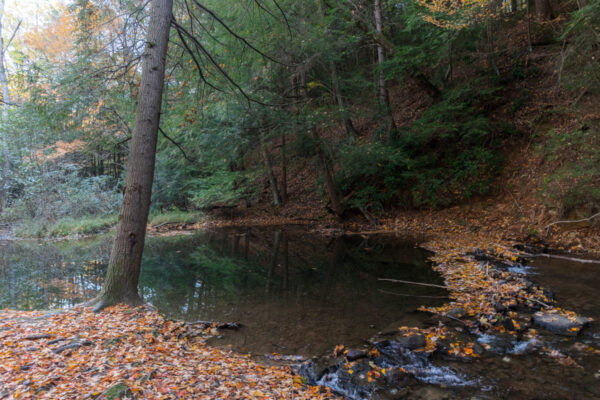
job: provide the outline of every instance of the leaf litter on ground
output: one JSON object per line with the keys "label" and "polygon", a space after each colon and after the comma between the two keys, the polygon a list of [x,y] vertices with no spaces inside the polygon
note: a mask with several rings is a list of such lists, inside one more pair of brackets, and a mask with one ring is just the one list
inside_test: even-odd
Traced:
{"label": "leaf litter on ground", "polygon": [[94,314],[89,308],[78,307],[57,313],[16,311],[8,310],[0,311],[0,399],[101,399],[109,388],[125,384],[129,398],[140,399],[334,399],[328,389],[316,386],[305,386],[289,367],[259,365],[248,356],[208,345],[204,337],[194,333],[183,322],[167,320],[148,307],[129,308],[125,306],[116,306]]}

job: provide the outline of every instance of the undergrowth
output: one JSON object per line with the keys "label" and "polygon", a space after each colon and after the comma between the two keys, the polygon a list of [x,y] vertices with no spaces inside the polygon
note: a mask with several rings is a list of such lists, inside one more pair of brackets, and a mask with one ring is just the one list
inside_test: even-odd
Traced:
{"label": "undergrowth", "polygon": [[[76,218],[63,218],[55,221],[41,220],[23,220],[16,225],[14,231],[15,236],[22,238],[52,238],[69,237],[95,234],[104,232],[115,226],[117,222],[117,214],[109,214],[111,215],[91,216],[87,216]],[[174,209],[160,213],[156,213],[149,216],[148,224],[154,226],[168,223],[179,224],[191,224],[199,222],[202,217],[200,213],[184,211]]]}
{"label": "undergrowth", "polygon": [[109,229],[117,223],[117,215],[107,215],[105,216],[88,216],[77,218],[65,218],[53,222],[41,220],[36,221],[32,220],[25,220],[18,224],[14,232],[17,237],[30,238],[57,237],[65,237],[77,235],[88,235],[102,232]]}
{"label": "undergrowth", "polygon": [[552,130],[546,134],[546,140],[539,145],[539,150],[547,161],[557,166],[552,173],[545,178],[543,189],[543,193],[550,205],[558,206],[562,215],[567,215],[579,209],[586,209],[584,214],[600,209],[600,129],[596,126],[585,125],[580,129],[567,132]]}
{"label": "undergrowth", "polygon": [[342,167],[337,177],[342,190],[347,193],[354,192],[350,200],[350,205],[356,207],[370,206],[379,209],[391,205],[412,207],[429,206],[435,207],[448,205],[475,195],[490,192],[492,178],[501,170],[503,159],[500,150],[501,138],[514,133],[514,129],[498,126],[487,117],[497,100],[499,89],[494,86],[488,86],[481,80],[475,80],[471,83],[446,90],[441,99],[427,110],[393,142],[374,142],[360,146],[348,145],[342,149],[340,159]]}

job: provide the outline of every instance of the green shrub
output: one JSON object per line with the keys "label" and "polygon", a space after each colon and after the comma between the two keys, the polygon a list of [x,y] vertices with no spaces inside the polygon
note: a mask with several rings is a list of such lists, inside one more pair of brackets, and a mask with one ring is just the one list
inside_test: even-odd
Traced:
{"label": "green shrub", "polygon": [[340,187],[345,193],[354,192],[350,200],[351,206],[363,206],[368,205],[379,208],[389,205],[418,206],[438,206],[447,205],[478,194],[487,193],[491,187],[491,181],[502,165],[503,158],[501,154],[499,136],[514,133],[514,130],[499,129],[490,122],[486,114],[496,100],[497,89],[487,88],[479,82],[474,82],[478,87],[466,85],[447,91],[441,100],[432,106],[406,131],[393,143],[373,143],[360,146],[348,146],[342,149],[340,155],[341,169],[337,177]]}
{"label": "green shrub", "polygon": [[595,209],[600,205],[600,131],[597,126],[593,127],[586,126],[579,130],[568,132],[558,132],[553,130],[547,133],[545,142],[540,145],[540,149],[547,160],[560,165],[546,180],[543,192],[553,206],[559,205],[563,214],[567,214],[575,209],[583,207],[591,207]]}
{"label": "green shrub", "polygon": [[591,92],[600,90],[600,62],[600,33],[598,29],[600,25],[600,0],[588,0],[584,6],[572,14],[571,20],[566,24],[561,38],[569,45],[563,50],[563,59],[562,72],[560,76],[562,85],[568,89],[580,90],[582,87]]}

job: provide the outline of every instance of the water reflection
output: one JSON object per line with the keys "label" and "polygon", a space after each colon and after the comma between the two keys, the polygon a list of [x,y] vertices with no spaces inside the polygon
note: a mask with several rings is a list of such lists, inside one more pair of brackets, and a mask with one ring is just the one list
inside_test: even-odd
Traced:
{"label": "water reflection", "polygon": [[100,290],[106,269],[107,256],[109,248],[106,240],[92,240],[92,241],[66,242],[59,243],[26,241],[16,242],[0,242],[0,308],[28,309],[39,309],[69,307],[90,298]]}
{"label": "water reflection", "polygon": [[[144,257],[140,288],[143,298],[169,317],[190,320],[240,321],[245,327],[239,332],[228,335],[221,340],[239,350],[257,353],[318,354],[339,343],[354,344],[391,324],[418,324],[422,315],[413,312],[420,305],[440,304],[444,300],[411,296],[444,296],[444,290],[417,286],[399,287],[393,283],[377,281],[379,277],[425,282],[442,283],[440,279],[425,262],[426,254],[410,245],[388,237],[352,237],[326,238],[298,229],[253,229],[219,230],[188,236],[149,238]],[[8,307],[26,309],[70,306],[91,297],[101,288],[110,246],[109,237],[88,241],[52,243],[15,242],[3,245],[0,272],[0,308]],[[404,296],[390,295],[396,291]]]}

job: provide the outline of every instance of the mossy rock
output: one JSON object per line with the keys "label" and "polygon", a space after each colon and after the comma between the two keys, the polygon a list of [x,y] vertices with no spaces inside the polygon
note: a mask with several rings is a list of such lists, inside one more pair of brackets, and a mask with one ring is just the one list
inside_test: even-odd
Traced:
{"label": "mossy rock", "polygon": [[133,394],[130,388],[123,382],[119,382],[119,383],[111,387],[104,392],[99,398],[103,400],[115,400],[125,398],[132,398]]}

